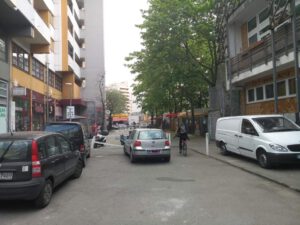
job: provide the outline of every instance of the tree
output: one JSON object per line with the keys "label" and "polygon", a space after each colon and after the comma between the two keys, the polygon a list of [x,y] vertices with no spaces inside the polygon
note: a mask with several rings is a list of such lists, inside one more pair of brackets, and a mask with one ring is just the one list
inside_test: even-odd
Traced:
{"label": "tree", "polygon": [[124,113],[127,109],[126,103],[127,99],[121,92],[115,89],[111,89],[106,91],[106,104],[107,108],[110,112],[112,114],[120,113]]}
{"label": "tree", "polygon": [[[144,49],[139,52],[133,52],[126,59],[129,63],[132,72],[137,74],[134,92],[143,110],[152,113],[167,112],[177,112],[191,109],[192,113],[195,107],[199,107],[207,105],[208,97],[208,86],[214,86],[216,81],[217,67],[216,39],[214,29],[215,16],[213,15],[214,1],[186,0],[149,0],[150,6],[149,10],[143,11],[144,23],[138,26],[141,30],[141,34],[143,41]],[[194,126],[194,115],[193,117],[193,128]]]}

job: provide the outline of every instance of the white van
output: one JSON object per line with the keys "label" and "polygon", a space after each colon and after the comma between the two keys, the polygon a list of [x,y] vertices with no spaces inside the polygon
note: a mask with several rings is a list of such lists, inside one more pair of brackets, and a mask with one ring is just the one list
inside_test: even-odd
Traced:
{"label": "white van", "polygon": [[221,153],[225,155],[229,152],[231,152],[255,159],[257,159],[261,167],[266,168],[270,168],[273,164],[296,162],[300,162],[300,127],[290,120],[281,115],[252,115],[248,116],[225,117],[217,119],[216,132],[216,144],[220,149]]}

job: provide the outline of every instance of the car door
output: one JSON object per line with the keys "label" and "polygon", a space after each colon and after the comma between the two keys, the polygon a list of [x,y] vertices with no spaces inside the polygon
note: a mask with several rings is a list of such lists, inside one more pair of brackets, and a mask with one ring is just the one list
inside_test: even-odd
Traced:
{"label": "car door", "polygon": [[61,151],[59,144],[56,139],[54,135],[52,135],[45,138],[45,142],[48,158],[47,168],[55,178],[55,182],[56,184],[60,183],[66,178],[65,169],[65,160],[64,156]]}
{"label": "car door", "polygon": [[241,133],[239,136],[239,140],[238,145],[239,143],[240,154],[248,157],[255,158],[256,140],[258,138],[258,134],[256,130],[252,124],[248,119],[243,119],[242,122],[241,129]]}
{"label": "car door", "polygon": [[64,137],[60,136],[56,136],[58,142],[62,153],[65,159],[65,170],[66,176],[67,176],[71,175],[74,171],[78,161],[78,157],[79,157],[76,150],[73,151],[71,145]]}

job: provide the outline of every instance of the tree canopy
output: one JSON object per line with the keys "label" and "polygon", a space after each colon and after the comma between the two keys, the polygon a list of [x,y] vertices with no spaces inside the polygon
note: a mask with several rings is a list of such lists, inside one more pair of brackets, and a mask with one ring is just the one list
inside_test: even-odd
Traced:
{"label": "tree canopy", "polygon": [[123,113],[127,111],[126,104],[127,99],[126,98],[119,90],[115,89],[110,89],[106,91],[106,108],[109,110],[111,114]]}

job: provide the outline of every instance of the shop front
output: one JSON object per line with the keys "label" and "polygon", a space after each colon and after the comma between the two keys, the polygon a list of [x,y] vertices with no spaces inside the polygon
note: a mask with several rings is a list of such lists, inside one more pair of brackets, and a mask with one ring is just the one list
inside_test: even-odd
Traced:
{"label": "shop front", "polygon": [[45,124],[45,112],[44,95],[38,93],[34,91],[32,91],[32,130],[37,131],[43,129],[43,128]]}
{"label": "shop front", "polygon": [[[13,100],[15,103],[15,130],[18,131],[29,131],[31,130],[30,121],[30,90],[20,87],[18,87],[19,89],[16,87],[13,91]],[[18,91],[21,90],[23,91]],[[24,89],[24,94],[23,92]]]}

